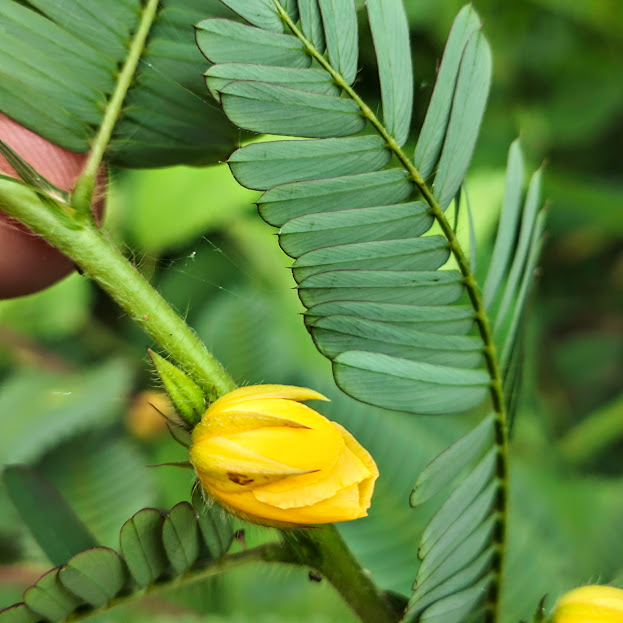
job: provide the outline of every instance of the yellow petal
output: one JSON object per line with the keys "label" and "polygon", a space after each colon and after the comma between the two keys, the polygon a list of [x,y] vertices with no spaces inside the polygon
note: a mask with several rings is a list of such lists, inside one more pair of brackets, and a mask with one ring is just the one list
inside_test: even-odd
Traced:
{"label": "yellow petal", "polygon": [[239,445],[230,439],[221,436],[207,438],[192,445],[190,452],[190,460],[202,481],[226,490],[236,490],[269,483],[280,479],[284,477],[306,473],[311,470],[303,469],[282,463],[272,458],[256,453],[249,449]]}
{"label": "yellow petal", "polygon": [[614,587],[593,585],[578,588],[566,593],[556,604],[553,615],[553,623],[623,623],[623,590]]}
{"label": "yellow petal", "polygon": [[616,611],[600,606],[582,605],[576,604],[563,607],[557,610],[552,620],[555,623],[619,623],[623,622],[623,615],[620,611]]}
{"label": "yellow petal", "polygon": [[364,447],[360,445],[348,430],[336,422],[331,422],[341,434],[347,448],[352,451],[369,471],[369,477],[364,479],[359,483],[360,501],[362,510],[367,510],[370,506],[375,482],[379,474],[378,468],[374,460]]}
{"label": "yellow petal", "polygon": [[334,467],[328,470],[323,470],[310,474],[289,477],[254,489],[254,495],[261,501],[280,508],[290,508],[311,505],[333,496],[340,490],[368,479],[371,475],[369,471],[363,464],[346,446],[338,458]]}
{"label": "yellow petal", "polygon": [[345,446],[342,437],[331,422],[305,405],[289,401],[268,399],[262,401],[262,409],[266,409],[266,413],[285,418],[299,424],[303,424],[306,428],[281,427],[256,429],[227,435],[228,439],[255,453],[302,470],[311,470],[324,469],[333,465]]}
{"label": "yellow petal", "polygon": [[360,511],[358,487],[354,485],[341,491],[331,498],[313,505],[290,509],[281,509],[262,502],[253,495],[253,490],[244,491],[240,493],[231,493],[213,489],[208,489],[215,498],[235,513],[242,515],[248,520],[262,523],[266,520],[287,525],[303,525],[329,523],[354,519],[364,516],[367,513]]}
{"label": "yellow petal", "polygon": [[[194,428],[192,433],[193,443],[198,442],[207,437],[221,435],[228,433],[241,432],[257,428],[276,427],[280,426],[284,427],[303,428],[308,428],[305,425],[287,418],[239,410],[233,411],[223,411],[219,410],[205,418]],[[241,408],[246,405],[240,405]]]}
{"label": "yellow petal", "polygon": [[301,401],[314,399],[328,401],[326,397],[312,389],[286,385],[280,385],[276,384],[270,385],[255,385],[238,388],[222,396],[213,403],[208,410],[221,409],[227,409],[252,399],[281,398],[296,401]]}

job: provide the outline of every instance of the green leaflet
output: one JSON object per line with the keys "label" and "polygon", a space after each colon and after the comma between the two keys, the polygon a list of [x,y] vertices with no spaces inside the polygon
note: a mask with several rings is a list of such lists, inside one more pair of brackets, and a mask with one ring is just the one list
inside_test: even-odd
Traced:
{"label": "green leaflet", "polygon": [[443,538],[446,532],[450,528],[457,518],[461,517],[473,500],[494,477],[497,458],[495,449],[491,449],[465,479],[455,490],[430,521],[421,537],[419,552],[421,558],[426,557],[431,549],[439,539]]}
{"label": "green leaflet", "polygon": [[59,569],[55,568],[45,574],[38,580],[36,584],[27,589],[24,593],[24,601],[28,608],[42,617],[47,620],[55,621],[64,619],[79,606],[83,603],[83,600],[70,593],[60,582],[58,576]]}
{"label": "green leaflet", "polygon": [[445,263],[449,256],[449,249],[445,238],[437,235],[424,238],[403,239],[391,241],[375,241],[333,246],[314,250],[299,257],[292,266],[294,277],[299,282],[309,276],[322,272],[340,270],[383,270],[412,271],[435,270]]}
{"label": "green leaflet", "polygon": [[509,150],[506,174],[504,201],[498,230],[483,293],[485,305],[489,307],[496,295],[507,266],[509,262],[515,236],[521,208],[521,197],[524,174],[524,166],[519,139],[515,139]]}
{"label": "green leaflet", "polygon": [[291,219],[311,213],[388,205],[401,201],[409,197],[413,191],[413,185],[405,171],[398,169],[390,169],[373,173],[367,173],[328,179],[301,182],[275,187],[262,195],[258,203],[261,216],[272,225],[281,226]]}
{"label": "green leaflet", "polygon": [[476,496],[473,500],[446,530],[436,542],[422,554],[423,561],[418,571],[417,582],[422,583],[433,574],[446,559],[451,558],[453,553],[469,536],[489,515],[494,503],[497,492],[497,483],[491,481],[486,489]]}
{"label": "green leaflet", "polygon": [[428,575],[421,580],[417,579],[414,585],[414,590],[432,590],[465,568],[477,558],[489,546],[496,523],[498,519],[496,515],[491,515],[463,540],[451,555],[447,557]]}
{"label": "green leaflet", "polygon": [[512,301],[516,299],[517,292],[520,285],[520,281],[524,271],[531,244],[534,238],[535,223],[540,205],[541,183],[541,170],[537,170],[533,175],[530,182],[523,212],[518,242],[501,303],[496,315],[495,329],[498,331],[505,319]]}
{"label": "green leaflet", "polygon": [[358,302],[338,301],[316,305],[310,308],[305,315],[305,321],[308,326],[315,326],[325,317],[336,315],[348,316],[354,322],[360,319],[364,322],[368,320],[380,322],[386,324],[392,323],[408,332],[414,330],[435,334],[452,334],[461,335],[467,333],[473,325],[473,312],[471,308],[463,306],[441,307],[412,306],[390,303]]}
{"label": "green leaflet", "polygon": [[301,24],[302,29],[305,36],[320,52],[324,52],[325,48],[325,40],[321,14],[318,0],[298,0],[298,5]]}
{"label": "green leaflet", "polygon": [[299,19],[299,13],[297,0],[280,0],[280,4],[285,8],[290,18],[295,22]]}
{"label": "green leaflet", "polygon": [[492,576],[487,576],[469,588],[442,599],[424,611],[419,621],[422,623],[462,623],[470,613],[474,611],[478,605],[484,602],[487,596],[489,586],[492,582]]}
{"label": "green leaflet", "polygon": [[19,603],[0,611],[0,623],[38,623],[41,619],[41,617],[32,611],[23,603]]}
{"label": "green leaflet", "polygon": [[454,20],[446,45],[434,90],[417,144],[414,159],[414,163],[424,178],[428,178],[432,172],[439,158],[443,145],[447,130],[457,78],[459,71],[464,49],[472,34],[480,28],[480,20],[471,5],[465,5]]}
{"label": "green leaflet", "polygon": [[73,557],[58,571],[59,579],[63,586],[80,599],[95,608],[103,606],[118,594],[125,584],[127,579],[127,570],[121,557],[113,550],[101,547],[97,547],[82,552]]}
{"label": "green leaflet", "polygon": [[334,374],[339,387],[347,386],[356,399],[371,404],[381,404],[390,409],[412,412],[415,404],[422,414],[432,415],[464,411],[482,401],[488,390],[488,375],[483,371],[448,367],[410,361],[381,354],[359,351],[350,351],[337,356],[334,365]]}
{"label": "green leaflet", "polygon": [[215,65],[206,72],[206,83],[212,95],[216,100],[220,102],[220,92],[228,83],[236,81],[260,81],[300,90],[330,95],[338,95],[339,91],[329,78],[328,74],[324,71],[316,69],[306,69],[286,67],[273,67],[256,64],[232,63],[226,63]]}
{"label": "green leaflet", "polygon": [[304,91],[267,83],[248,81],[250,82],[234,82],[226,85],[221,91],[221,99],[223,108],[230,119],[244,129],[264,133],[280,133],[286,135],[319,138],[354,134],[363,129],[365,123],[356,104],[343,98]]}
{"label": "green leaflet", "polygon": [[425,502],[444,488],[468,465],[487,449],[493,445],[493,431],[494,416],[490,415],[471,431],[435,458],[419,476],[410,499],[410,504],[414,507]]}
{"label": "green leaflet", "polygon": [[299,285],[299,295],[302,301],[308,308],[321,303],[337,300],[353,300],[375,302],[382,302],[390,299],[397,304],[418,305],[444,305],[455,302],[463,292],[462,281],[457,271],[376,271],[354,270],[352,271],[336,271],[317,274],[304,279]]}
{"label": "green leaflet", "polygon": [[310,67],[311,59],[305,52],[304,45],[297,39],[291,35],[269,32],[226,19],[206,19],[196,25],[196,40],[202,52],[212,63],[253,63],[265,65],[273,65],[285,67]]}
{"label": "green leaflet", "polygon": [[214,503],[204,498],[201,487],[198,483],[193,489],[192,498],[192,504],[197,515],[199,527],[208,551],[211,557],[218,558],[226,553],[229,549],[233,540],[233,535],[232,520],[231,516]]}
{"label": "green leaflet", "polygon": [[233,10],[250,23],[260,28],[274,31],[279,33],[283,32],[283,24],[279,16],[273,0],[257,0],[251,4],[248,0],[222,0],[224,4]]}
{"label": "green leaflet", "polygon": [[523,313],[532,282],[533,277],[540,254],[542,243],[542,237],[545,227],[545,213],[541,212],[537,217],[534,233],[522,278],[513,307],[509,328],[505,335],[504,348],[500,360],[506,375],[519,338],[518,333]]}
{"label": "green leaflet", "polygon": [[378,63],[385,125],[401,147],[406,141],[409,133],[413,103],[413,84],[411,54],[409,42],[408,24],[402,0],[368,0],[366,4]]}
{"label": "green leaflet", "polygon": [[491,567],[492,562],[495,551],[493,548],[489,548],[479,556],[476,560],[441,584],[429,590],[424,587],[424,589],[416,588],[412,596],[404,619],[405,623],[410,623],[418,620],[419,615],[429,606],[448,596],[458,593],[477,583],[479,579],[483,578]]}
{"label": "green leaflet", "polygon": [[[4,483],[10,498],[36,540],[53,564],[58,565],[64,564],[71,557],[84,549],[96,546],[97,542],[75,514],[61,495],[50,483],[32,469],[22,466],[7,466],[4,471]],[[41,504],[45,504],[46,514],[41,513]]]}
{"label": "green leaflet", "polygon": [[[97,131],[142,14],[142,6],[138,0],[110,0],[105,11],[97,11],[85,0],[32,0],[29,4],[7,0],[0,6],[0,20],[6,28],[0,44],[0,109],[10,117],[53,142],[73,151],[86,153]],[[162,2],[155,22],[151,27],[147,46],[142,55],[107,152],[107,159],[117,165],[132,167],[162,166],[167,164],[213,162],[223,158],[236,140],[235,134],[222,115],[205,101],[197,76],[201,71],[202,61],[188,32],[188,25],[205,16],[205,8],[190,0]],[[213,16],[225,12],[212,5]],[[37,105],[43,98],[47,104],[43,107]]]}
{"label": "green leaflet", "polygon": [[120,548],[130,572],[139,587],[144,587],[156,581],[169,565],[162,541],[162,533],[164,518],[157,509],[142,509],[124,524],[120,533]]}
{"label": "green leaflet", "polygon": [[[230,158],[228,163],[235,178],[246,187],[261,190],[267,190],[275,186],[290,182],[310,180],[379,170],[389,163],[391,155],[381,138],[376,136],[360,136],[350,138],[297,141],[278,141],[254,143],[237,150]],[[313,82],[314,86],[329,85],[334,88],[331,83],[326,82],[327,73],[316,70],[296,70],[271,67],[272,71],[303,74],[313,72],[313,76],[323,76],[323,82]],[[214,66],[207,74],[219,71],[228,72],[228,64]],[[308,82],[306,87],[300,86],[303,90],[311,90]],[[232,63],[231,68],[237,67]]]}
{"label": "green leaflet", "polygon": [[281,228],[279,237],[280,245],[287,254],[295,258],[315,249],[341,244],[388,240],[397,240],[419,236],[431,227],[433,220],[429,213],[425,204],[421,202],[414,202],[386,206],[339,210],[300,216],[289,221]]}
{"label": "green leaflet", "polygon": [[353,0],[318,0],[323,22],[326,45],[330,62],[333,66],[343,77],[348,84],[352,84],[356,77],[358,57],[358,34],[356,8]]}
{"label": "green leaflet", "polygon": [[192,507],[185,501],[173,507],[164,520],[162,535],[164,548],[172,566],[176,573],[180,574],[187,570],[195,561],[199,555],[200,545],[196,515]]}
{"label": "green leaflet", "polygon": [[348,316],[323,316],[308,327],[319,350],[329,358],[334,359],[343,352],[353,350],[364,345],[366,351],[382,353],[406,359],[448,366],[472,368],[481,363],[482,347],[480,342],[476,337],[435,335],[401,327],[388,323],[381,323]]}
{"label": "green leaflet", "polygon": [[445,139],[433,185],[433,190],[442,208],[446,208],[459,190],[472,155],[487,100],[491,77],[492,61],[489,46],[482,32],[478,31],[472,35],[467,44],[462,58]]}

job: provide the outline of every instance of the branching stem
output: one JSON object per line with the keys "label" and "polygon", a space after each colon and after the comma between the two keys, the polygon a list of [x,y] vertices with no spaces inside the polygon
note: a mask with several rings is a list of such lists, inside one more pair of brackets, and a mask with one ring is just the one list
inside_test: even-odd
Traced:
{"label": "branching stem", "polygon": [[498,546],[499,555],[496,561],[495,576],[497,580],[492,588],[489,600],[493,604],[492,615],[493,620],[498,620],[498,612],[500,581],[505,549],[505,529],[507,517],[508,451],[508,441],[507,418],[503,392],[503,387],[493,334],[481,295],[467,258],[459,243],[454,230],[444,215],[443,210],[426,181],[398,143],[371,109],[343,77],[303,34],[277,0],[273,0],[282,19],[292,32],[305,46],[307,51],[332,77],[336,85],[340,88],[359,106],[361,113],[370,123],[385,141],[387,146],[402,164],[428,204],[431,214],[439,224],[448,242],[450,250],[456,260],[475,314],[475,320],[484,345],[484,356],[491,381],[490,390],[493,407],[496,414],[495,425],[496,442],[499,449],[497,471],[497,475],[501,484],[495,510],[500,516],[498,529],[494,531],[494,544]]}

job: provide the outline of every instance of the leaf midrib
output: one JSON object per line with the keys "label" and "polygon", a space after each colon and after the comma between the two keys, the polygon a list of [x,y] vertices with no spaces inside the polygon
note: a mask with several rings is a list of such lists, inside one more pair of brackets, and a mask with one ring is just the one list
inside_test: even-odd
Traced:
{"label": "leaf midrib", "polygon": [[507,515],[508,465],[508,434],[507,419],[502,380],[492,331],[487,313],[473,273],[468,260],[460,245],[452,227],[445,217],[442,209],[425,180],[394,138],[388,131],[375,114],[343,77],[303,34],[297,27],[278,0],[273,1],[281,18],[291,31],[304,45],[306,50],[331,76],[335,82],[359,107],[363,116],[368,120],[386,142],[387,146],[401,163],[428,204],[432,215],[439,224],[459,267],[475,315],[475,319],[484,345],[484,354],[491,382],[490,390],[495,416],[495,442],[499,449],[499,460],[497,468],[497,476],[500,482],[500,491],[494,511],[501,515],[501,529],[494,531],[493,544],[499,546],[500,554],[493,567],[496,577],[496,585],[490,594],[494,606],[493,620],[498,620],[500,597],[499,585],[504,556]]}

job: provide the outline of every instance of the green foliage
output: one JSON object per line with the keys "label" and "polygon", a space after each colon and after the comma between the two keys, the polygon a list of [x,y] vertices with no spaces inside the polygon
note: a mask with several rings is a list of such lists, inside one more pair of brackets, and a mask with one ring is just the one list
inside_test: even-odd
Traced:
{"label": "green foliage", "polygon": [[14,330],[41,339],[56,339],[72,336],[84,328],[88,320],[88,307],[92,300],[92,289],[89,283],[76,276],[71,276],[49,288],[25,298],[12,299],[0,302],[0,320]]}
{"label": "green foliage", "polygon": [[[26,523],[29,529],[52,563],[59,565],[64,564],[70,557],[84,549],[96,546],[97,542],[80,521],[55,488],[33,470],[16,466],[5,468],[3,475],[5,485],[11,500]],[[45,506],[45,515],[39,511],[41,506]]]}
{"label": "green foliage", "polygon": [[[312,139],[288,143],[278,142],[242,147],[230,157],[232,171],[242,185],[267,191],[259,199],[260,216],[279,229],[282,248],[295,259],[292,269],[306,313],[306,324],[320,352],[332,360],[335,380],[342,390],[361,401],[391,409],[429,415],[463,412],[482,403],[492,387],[496,415],[481,425],[483,443],[472,445],[471,435],[431,467],[424,480],[437,469],[439,484],[432,477],[429,494],[415,492],[424,499],[469,467],[471,471],[429,524],[420,547],[421,563],[409,612],[409,619],[460,621],[488,598],[497,599],[506,519],[505,487],[507,454],[502,385],[484,305],[496,301],[494,329],[504,368],[509,370],[526,297],[538,254],[543,218],[535,225],[540,199],[539,173],[535,177],[521,211],[523,175],[519,145],[511,147],[506,199],[483,304],[470,267],[443,213],[460,190],[474,148],[489,89],[492,57],[473,8],[462,8],[453,25],[413,163],[401,148],[409,134],[413,86],[406,19],[401,3],[368,4],[368,9],[379,70],[385,126],[351,88],[358,64],[357,25],[354,2],[347,0],[307,6],[299,29],[275,3],[291,34],[273,33],[253,16],[251,27],[209,18],[198,25],[197,43],[214,66],[207,73],[208,87],[231,121],[247,130]],[[320,12],[327,51],[316,49],[303,33],[317,32]],[[327,82],[341,87],[341,97],[311,86],[324,68]],[[444,236],[424,236],[434,220],[438,222]],[[453,253],[460,270],[439,270]],[[472,307],[461,333],[457,329],[467,301]],[[468,205],[473,267],[475,250],[472,216]],[[385,151],[394,156],[400,167],[379,156]],[[501,282],[507,282],[500,302],[495,299]],[[344,170],[329,170],[327,157]],[[287,84],[288,70],[301,78]],[[492,472],[492,463],[499,452],[501,464]],[[405,227],[416,230],[412,238],[405,238]],[[520,238],[515,253],[510,252],[517,234]],[[478,326],[478,335],[464,335]],[[259,75],[251,62],[263,66]]]}
{"label": "green foliage", "polygon": [[[86,0],[66,1],[34,0],[30,3],[7,0],[0,10],[0,16],[9,29],[0,46],[0,63],[3,69],[0,85],[2,111],[49,140],[70,150],[80,152],[87,151],[106,110],[120,70],[126,60],[145,8],[139,0],[113,0],[104,12]],[[185,0],[160,4],[124,106],[124,112],[116,124],[108,152],[109,161],[125,167],[151,167],[179,163],[212,163],[227,154],[235,140],[234,133],[221,114],[205,100],[199,75],[203,62],[195,46],[189,25],[208,14],[223,15],[228,13],[217,3]],[[45,109],[35,103],[45,97]]]}
{"label": "green foliage", "polygon": [[[120,214],[130,242],[134,248],[157,256],[184,245],[200,231],[210,231],[229,223],[235,217],[241,217],[256,197],[256,193],[248,191],[235,182],[224,164],[207,168],[179,167],[145,171],[138,175],[121,179],[119,188]],[[178,205],[180,188],[186,189],[182,211],[174,208]],[[111,205],[116,196],[109,198],[109,209],[116,207]],[[212,188],[219,188],[217,193],[212,192]]]}
{"label": "green foliage", "polygon": [[469,467],[471,471],[456,488],[429,522],[421,537],[418,554],[421,560],[405,620],[410,621],[443,619],[460,623],[472,609],[483,602],[494,577],[492,564],[501,547],[490,538],[500,518],[493,514],[496,496],[499,495],[497,477],[498,449],[491,448],[494,434],[494,416],[489,416],[474,429],[442,453],[420,474],[411,497],[412,507],[420,504],[443,489],[448,482]]}
{"label": "green foliage", "polygon": [[156,581],[166,569],[168,564],[165,549],[159,535],[162,533],[164,518],[158,510],[146,508],[137,513],[123,525],[120,534],[120,549],[132,576],[139,587],[144,587]]}
{"label": "green foliage", "polygon": [[163,544],[168,557],[174,570],[177,574],[182,574],[194,563],[199,553],[199,538],[196,517],[192,507],[186,502],[182,502],[172,508],[165,518],[162,531]]}
{"label": "green foliage", "polygon": [[58,570],[58,577],[61,584],[81,601],[95,608],[102,607],[118,594],[126,583],[127,575],[127,570],[123,561],[115,551],[107,548],[97,547],[80,553],[73,557]]}
{"label": "green foliage", "polygon": [[[119,530],[128,517],[144,506],[152,505],[157,502],[153,470],[146,467],[146,457],[132,440],[116,435],[111,432],[101,433],[95,431],[59,446],[39,463],[39,469],[44,470],[47,477],[65,496],[76,513],[96,537],[100,544],[110,547],[117,547]],[[66,456],[72,456],[71,462],[67,462]]]}
{"label": "green foliage", "polygon": [[[487,393],[488,373],[460,369],[475,367],[480,361],[478,340],[458,335],[440,336],[434,331],[423,333],[405,323],[415,319],[433,324],[438,318],[438,308],[454,303],[463,295],[462,276],[452,271],[435,272],[447,261],[450,250],[442,237],[419,238],[433,222],[407,171],[393,167],[382,171],[393,149],[400,159],[399,145],[407,139],[410,115],[408,104],[413,81],[407,60],[408,36],[404,14],[399,4],[369,5],[373,34],[378,54],[385,115],[398,137],[388,144],[389,130],[382,128],[348,86],[354,78],[357,55],[355,7],[352,2],[324,2],[317,5],[322,14],[328,61],[317,50],[311,53],[320,69],[296,69],[300,73],[325,74],[327,82],[339,85],[347,97],[336,97],[305,88],[305,82],[284,85],[283,66],[307,67],[310,61],[303,35],[294,27],[291,34],[271,34],[264,30],[221,20],[205,20],[199,24],[197,42],[208,58],[217,64],[207,72],[208,85],[233,123],[250,130],[322,139],[313,141],[263,143],[242,148],[231,156],[232,172],[243,185],[267,190],[259,201],[261,216],[279,228],[283,248],[296,259],[293,268],[301,299],[307,309],[306,322],[319,349],[333,360],[336,380],[345,391],[368,403],[420,413],[441,413],[464,410],[481,402]],[[479,23],[472,10],[465,9],[457,19],[431,111],[445,92],[446,115],[429,116],[417,150],[434,154],[430,163],[439,165],[433,189],[443,208],[457,192],[470,159],[488,90],[490,63],[486,41],[480,36],[468,37]],[[342,137],[364,130],[367,118],[381,136]],[[300,24],[304,32],[313,32],[316,12],[311,10],[308,23]],[[234,46],[243,31],[250,48]],[[414,238],[404,238],[405,227],[414,229]],[[402,323],[391,322],[404,309]],[[260,64],[263,73],[258,74],[250,63]],[[225,71],[232,81],[228,83],[220,77]],[[388,220],[391,230],[379,227]]]}
{"label": "green foliage", "polygon": [[[22,621],[63,621],[80,607],[79,617],[87,616],[90,610],[113,606],[115,597],[122,593],[126,597],[139,590],[155,586],[159,580],[165,584],[191,569],[223,556],[231,545],[234,536],[230,516],[221,511],[216,511],[196,496],[195,508],[185,502],[175,505],[165,517],[156,509],[142,509],[123,525],[120,532],[121,555],[112,549],[95,545],[57,491],[27,470],[11,469],[5,476],[14,501],[38,541],[58,566],[45,574],[24,592],[24,602],[0,611],[0,623],[18,623]],[[41,496],[45,496],[47,516],[42,516],[34,502],[41,503]],[[30,504],[21,504],[22,499],[30,500]],[[90,548],[81,551],[74,551],[85,546]],[[203,545],[199,538],[200,533],[204,538]]]}
{"label": "green foliage", "polygon": [[[0,439],[0,458],[3,463],[26,462],[39,459],[45,452],[64,440],[93,429],[101,429],[113,422],[118,411],[119,400],[129,391],[130,376],[127,364],[120,360],[113,360],[90,371],[68,375],[37,371],[24,371],[4,380],[0,393],[0,409],[3,414],[3,433]],[[18,412],[20,417],[8,417]]]}
{"label": "green foliage", "polygon": [[[515,441],[502,621],[530,620],[540,596],[547,590],[550,605],[561,591],[592,581],[609,582],[621,572],[620,499],[620,475],[620,427],[613,427],[593,445],[578,444],[591,475],[586,477],[557,457],[557,438],[582,418],[591,430],[591,414],[602,404],[612,404],[610,421],[616,422],[621,352],[614,309],[620,274],[616,237],[622,226],[616,150],[622,92],[611,61],[622,52],[617,9],[586,0],[576,3],[538,0],[530,7],[480,1],[477,5],[496,54],[494,91],[468,183],[478,239],[479,283],[485,287],[488,267],[499,273],[498,299],[488,307],[494,316],[504,294],[514,247],[498,241],[495,246],[511,252],[507,260],[486,261],[491,251],[489,237],[504,173],[499,166],[508,144],[520,128],[528,171],[547,152],[550,164],[543,180],[545,195],[552,200],[548,215],[549,242],[532,320],[520,324],[516,335],[527,338],[527,353],[513,347],[505,388],[519,411]],[[153,282],[217,349],[221,359],[240,381],[287,381],[316,386],[308,374],[317,363],[295,321],[296,305],[279,270],[286,262],[263,228],[249,236],[250,224],[240,218],[254,194],[235,195],[221,172],[177,168],[156,172],[133,172],[120,178],[126,230],[118,230],[120,211],[107,221],[109,232],[136,253]],[[340,526],[352,549],[381,585],[407,594],[419,563],[415,545],[435,504],[425,504],[410,512],[406,504],[415,476],[438,451],[464,433],[468,420],[412,419],[338,399],[330,417],[344,423],[375,456],[381,472],[369,518]],[[127,321],[76,276],[39,296],[0,305],[2,320],[37,340],[36,344],[82,367],[124,353],[127,346],[143,355],[145,340],[127,329]],[[304,573],[293,576],[253,565],[245,574],[230,573],[214,599],[205,583],[196,586],[203,599],[213,599],[227,615],[209,614],[214,621],[348,621],[346,610],[314,615],[318,608],[335,608],[325,584],[311,584]],[[341,152],[326,139],[328,155],[307,141],[307,159],[296,140],[249,145],[232,168],[250,166],[239,176],[261,191],[294,181],[374,172],[386,166],[391,156],[380,136],[366,135],[340,138]],[[294,258],[324,245],[416,238],[429,229],[432,219],[423,201],[387,206],[304,216],[291,220],[281,230],[280,243]],[[424,120],[454,3],[406,3],[417,83],[414,121]],[[474,315],[468,303],[437,307],[439,316],[404,318],[405,306],[395,306],[393,320],[426,333],[443,327],[447,335],[467,335]],[[75,506],[88,491],[68,476],[85,466],[79,439],[54,451],[54,479]],[[160,614],[167,605],[144,602],[138,611],[123,608],[93,618],[106,623],[196,621],[206,618],[176,610],[174,615]],[[170,461],[172,443],[163,437],[126,455],[102,453],[98,475],[126,459],[145,477],[144,463]],[[3,391],[8,391],[14,379],[4,373],[8,362],[24,380],[22,404],[27,405],[28,388],[38,388],[39,369],[5,341],[1,359]],[[374,111],[378,109],[374,55],[364,28],[357,85]],[[318,50],[325,50],[322,17],[316,0],[300,0],[301,28]],[[14,560],[18,521],[0,496],[0,559]],[[110,405],[102,421],[112,422],[123,406],[125,391],[103,383],[92,406]],[[304,70],[311,81],[293,84],[303,76],[287,67],[287,79],[294,88],[336,90],[319,68]],[[172,505],[183,497],[188,485],[173,485],[162,467],[151,474]],[[390,305],[349,303],[349,322],[364,311],[387,328],[379,313]],[[211,67],[216,92],[227,81],[240,78],[235,64]],[[0,587],[5,605],[21,580],[20,568],[9,567]],[[28,409],[17,406],[2,411],[2,433],[13,428]],[[112,534],[133,511],[125,497],[108,532]],[[513,308],[512,302],[495,341],[503,350]],[[342,303],[319,304],[331,323]],[[8,620],[36,621],[23,605]],[[522,398],[512,380],[521,372],[529,389]],[[51,434],[43,447],[32,452],[35,460],[59,441]],[[364,318],[357,339],[370,338],[374,326]],[[454,230],[463,243],[467,220],[462,212]],[[517,239],[510,214],[504,227],[505,239]],[[40,426],[52,423],[42,396]],[[516,167],[509,166],[506,174],[515,173],[514,198],[522,185]],[[109,513],[118,509],[111,501],[120,491],[110,484]],[[136,390],[150,384],[145,375],[135,380]],[[31,548],[21,552],[22,561],[36,559]],[[251,602],[267,614],[249,614]],[[89,521],[101,522],[103,513],[90,513]],[[58,370],[56,385],[70,385]],[[591,89],[577,77],[591,75]],[[458,40],[457,71],[464,45]],[[182,595],[185,608],[197,607]],[[343,219],[357,216],[356,226]],[[80,380],[70,379],[75,392]]]}

